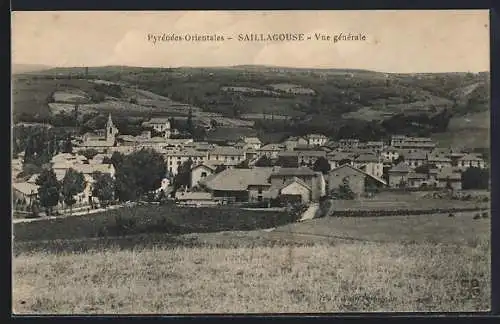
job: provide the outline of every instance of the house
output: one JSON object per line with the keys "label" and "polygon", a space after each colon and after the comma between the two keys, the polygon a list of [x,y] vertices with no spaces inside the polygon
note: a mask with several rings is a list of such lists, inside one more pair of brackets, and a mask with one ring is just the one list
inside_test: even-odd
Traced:
{"label": "house", "polygon": [[331,152],[327,154],[327,159],[330,163],[331,170],[332,169],[334,169],[341,165],[341,162],[346,163],[352,165],[354,165],[354,158],[351,153],[343,152]]}
{"label": "house", "polygon": [[142,124],[143,127],[153,128],[156,132],[163,134],[163,137],[167,139],[171,137],[172,133],[170,119],[168,118],[153,118],[149,120],[149,121]]}
{"label": "house", "polygon": [[428,180],[428,176],[427,174],[419,173],[413,171],[409,173],[408,174],[406,178],[406,187],[413,188],[417,188],[426,187],[433,184],[429,184]]}
{"label": "house", "polygon": [[405,162],[400,162],[400,163],[393,167],[388,171],[389,185],[390,187],[395,188],[406,185],[408,181],[408,174],[413,171],[411,167]]}
{"label": "house", "polygon": [[358,196],[359,196],[373,188],[377,188],[382,187],[386,185],[386,183],[383,179],[376,177],[348,164],[345,164],[329,171],[327,177],[327,186],[329,193],[333,190],[338,189],[343,184],[347,183],[352,191]]}
{"label": "house", "polygon": [[18,201],[22,201],[24,206],[30,206],[31,202],[37,199],[38,190],[38,186],[34,184],[26,182],[19,182],[15,183],[12,183],[12,193],[14,202]]}
{"label": "house", "polygon": [[436,145],[431,138],[423,137],[410,137],[399,135],[395,135],[391,137],[391,146],[396,148],[407,149],[414,149],[427,151],[429,152],[435,149]]}
{"label": "house", "polygon": [[284,184],[277,184],[269,189],[267,196],[272,199],[280,198],[283,201],[306,203],[310,202],[312,197],[312,190],[310,186],[300,179],[296,177],[293,177],[285,182]]}
{"label": "house", "polygon": [[447,168],[452,167],[452,160],[449,158],[444,156],[434,155],[429,155],[428,158],[428,164],[434,165],[437,169]]}
{"label": "house", "polygon": [[299,165],[304,166],[308,165],[309,166],[313,166],[316,161],[320,158],[325,158],[326,160],[327,155],[325,151],[320,151],[316,150],[314,151],[298,151],[298,159]]}
{"label": "house", "polygon": [[287,150],[293,150],[299,145],[307,145],[308,143],[308,142],[305,138],[301,137],[290,137],[284,141],[283,144],[284,148]]}
{"label": "house", "polygon": [[423,151],[419,151],[415,152],[409,153],[404,156],[404,160],[407,162],[410,167],[415,168],[419,166],[423,165],[427,163],[428,157],[427,153]]}
{"label": "house", "polygon": [[279,153],[279,152],[284,151],[285,147],[281,144],[275,144],[271,143],[263,146],[258,150],[258,155],[261,156],[265,155],[266,156],[270,158],[277,158]]}
{"label": "house", "polygon": [[452,167],[446,167],[441,169],[440,169],[436,177],[437,181],[437,187],[440,188],[447,188],[449,187],[454,190],[461,190],[462,188],[461,174],[458,169],[456,169]]}
{"label": "house", "polygon": [[383,148],[380,153],[384,160],[384,161],[389,162],[391,162],[399,158],[399,153],[398,149],[392,146],[388,146],[388,147]]}
{"label": "house", "polygon": [[467,154],[457,159],[457,167],[462,171],[467,169],[468,168],[472,167],[485,168],[485,163],[483,159],[475,155],[471,154]]}
{"label": "house", "polygon": [[288,181],[296,177],[302,181],[310,187],[311,187],[312,194],[311,199],[316,202],[320,198],[326,194],[324,186],[324,180],[323,175],[319,172],[315,172],[309,168],[305,167],[294,168],[276,167],[270,176],[270,181],[274,189],[283,185]]}
{"label": "house", "polygon": [[189,160],[193,161],[193,164],[197,164],[202,163],[206,161],[208,157],[208,153],[189,148],[190,149],[178,149],[170,151],[164,154],[165,159],[166,163],[167,169],[172,175],[176,175],[178,173],[178,169],[180,165]]}
{"label": "house", "polygon": [[402,144],[403,144],[407,137],[408,136],[402,135],[392,135],[391,138],[390,142],[390,146],[397,148],[400,148]]}
{"label": "house", "polygon": [[289,150],[280,152],[279,151],[277,165],[281,166],[282,167],[292,167],[296,168],[299,167],[299,152],[297,151],[287,151]]}
{"label": "house", "polygon": [[260,149],[262,145],[262,143],[258,137],[243,137],[242,140],[246,145],[256,150]]}
{"label": "house", "polygon": [[381,178],[383,175],[383,164],[378,157],[374,154],[362,154],[355,157],[353,162],[353,166],[364,171],[365,172],[377,178]]}
{"label": "house", "polygon": [[352,149],[357,148],[359,147],[359,143],[360,143],[359,139],[354,139],[350,138],[352,139],[341,139],[339,142],[339,146],[342,151],[343,149],[343,151]]}
{"label": "house", "polygon": [[325,135],[319,134],[310,134],[305,137],[305,138],[309,146],[310,145],[317,146],[321,146],[325,144],[328,140],[328,139]]}
{"label": "house", "polygon": [[191,172],[191,188],[196,187],[200,181],[201,180],[215,173],[217,167],[212,164],[206,162],[204,163],[198,164],[192,167]]}
{"label": "house", "polygon": [[208,152],[208,160],[221,162],[221,164],[232,166],[237,165],[246,159],[245,151],[231,146],[217,146]]}
{"label": "house", "polygon": [[383,150],[384,146],[384,142],[382,141],[369,141],[365,143],[364,143],[363,147],[370,149],[375,152],[380,152]]}
{"label": "house", "polygon": [[261,201],[264,199],[264,192],[269,190],[271,183],[269,182],[269,178],[273,171],[273,167],[257,167],[250,169],[227,169],[219,173],[207,177],[199,182],[200,187],[201,187],[212,193],[214,198],[229,200],[238,202]]}

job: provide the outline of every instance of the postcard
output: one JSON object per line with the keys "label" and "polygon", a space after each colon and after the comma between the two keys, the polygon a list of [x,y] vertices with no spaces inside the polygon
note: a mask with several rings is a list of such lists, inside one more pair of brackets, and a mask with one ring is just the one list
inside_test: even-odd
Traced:
{"label": "postcard", "polygon": [[463,312],[488,311],[491,305],[490,198],[490,24],[488,10],[369,11],[20,11],[12,13],[12,148],[11,152],[13,251],[12,312],[18,314],[205,314],[399,312]]}

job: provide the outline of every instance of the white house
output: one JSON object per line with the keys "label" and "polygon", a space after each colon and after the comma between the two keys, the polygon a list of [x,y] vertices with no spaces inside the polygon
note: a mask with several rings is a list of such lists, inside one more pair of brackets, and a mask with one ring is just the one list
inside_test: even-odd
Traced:
{"label": "white house", "polygon": [[169,118],[152,118],[147,122],[143,123],[143,126],[148,127],[152,127],[155,131],[163,134],[165,138],[169,139],[172,133],[171,126]]}
{"label": "white house", "polygon": [[485,163],[483,159],[475,155],[471,154],[467,154],[457,160],[457,167],[461,170],[466,170],[467,168],[472,167],[485,168]]}
{"label": "white house", "polygon": [[199,183],[202,180],[211,175],[215,173],[216,167],[210,164],[206,163],[202,163],[202,164],[195,165],[191,170],[191,188],[196,187]]}
{"label": "white house", "polygon": [[310,134],[306,136],[307,143],[310,145],[319,146],[320,146],[324,145],[328,140],[329,139],[325,136],[321,134]]}
{"label": "white house", "polygon": [[178,149],[170,151],[164,154],[167,166],[167,170],[173,175],[177,175],[179,166],[190,159],[193,161],[193,164],[197,164],[205,162],[207,159],[207,152],[203,152],[191,148],[187,149]]}
{"label": "white house", "polygon": [[307,203],[311,201],[312,197],[312,190],[310,186],[303,181],[297,177],[294,177],[284,182],[285,183],[272,186],[267,194],[271,198],[275,198],[280,197],[285,199],[289,199],[295,201],[299,201],[302,203]]}
{"label": "white house", "polygon": [[242,141],[246,144],[245,147],[250,147],[255,150],[261,149],[262,143],[258,137],[244,137],[243,136]]}
{"label": "white house", "polygon": [[284,145],[278,144],[269,144],[262,146],[258,151],[258,155],[261,156],[265,155],[270,158],[277,158],[279,153],[279,152],[284,151],[285,147]]}
{"label": "white house", "polygon": [[381,178],[383,175],[383,164],[378,157],[374,154],[361,154],[354,159],[354,167],[359,169],[376,178]]}
{"label": "white house", "polygon": [[244,150],[240,149],[230,146],[217,146],[208,152],[208,160],[213,161],[221,162],[221,164],[228,165],[236,165],[240,163],[245,160],[246,156]]}
{"label": "white house", "polygon": [[383,158],[383,160],[388,162],[393,161],[399,158],[399,150],[392,146],[388,146],[388,147],[383,148],[380,153]]}

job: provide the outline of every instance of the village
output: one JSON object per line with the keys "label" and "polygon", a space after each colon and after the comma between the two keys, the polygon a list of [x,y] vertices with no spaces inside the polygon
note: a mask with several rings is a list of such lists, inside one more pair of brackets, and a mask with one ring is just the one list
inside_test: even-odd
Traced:
{"label": "village", "polygon": [[[225,144],[195,141],[191,138],[170,138],[179,131],[172,129],[169,118],[153,118],[144,124],[144,131],[140,136],[122,135],[109,114],[105,129],[72,138],[73,149],[71,153],[58,153],[51,158],[49,166],[54,172],[58,181],[62,181],[69,169],[83,174],[85,182],[83,190],[75,195],[72,211],[88,211],[99,206],[99,200],[92,192],[96,173],[108,175],[114,179],[116,170],[110,159],[115,152],[125,155],[145,149],[151,149],[163,156],[167,172],[155,192],[155,196],[168,197],[181,206],[206,206],[230,204],[263,208],[281,206],[292,203],[306,205],[316,204],[324,198],[341,199],[366,199],[381,191],[461,190],[463,181],[462,173],[471,168],[484,169],[488,167],[484,158],[479,154],[441,147],[429,138],[394,135],[388,140],[362,142],[356,138],[342,139],[336,142],[321,134],[291,137],[280,143],[262,143],[258,137],[241,137]],[[17,177],[23,171],[23,152],[12,161],[12,176],[14,196],[14,209],[29,215],[33,202],[37,202],[39,195],[37,181],[39,174],[32,175],[27,179]],[[172,183],[174,178],[186,164],[189,168],[188,181],[174,190]],[[81,152],[92,150],[96,153],[90,158],[84,157]],[[63,201],[55,209],[66,212]]]}

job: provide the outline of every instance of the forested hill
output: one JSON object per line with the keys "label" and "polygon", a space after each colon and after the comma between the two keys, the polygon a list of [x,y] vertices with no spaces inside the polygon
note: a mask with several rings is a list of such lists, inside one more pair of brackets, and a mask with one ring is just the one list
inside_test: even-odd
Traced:
{"label": "forested hill", "polygon": [[[381,123],[388,120],[393,124],[405,119],[430,131],[443,131],[450,118],[489,110],[490,72],[476,73],[395,74],[361,70],[311,69],[259,66],[237,66],[225,68],[152,68],[109,66],[91,68],[57,68],[14,76],[14,115],[51,115],[48,105],[53,99],[52,94],[58,90],[79,91],[80,97],[85,97],[91,102],[113,100],[113,109],[119,113],[138,107],[129,105],[137,95],[132,90],[149,92],[167,99],[176,105],[182,105],[236,119],[270,120],[291,119],[295,123],[307,124],[316,129],[335,127],[347,120]],[[96,81],[105,80],[128,89],[117,97],[104,92],[97,96],[103,89],[102,83],[96,91]],[[440,126],[436,128],[430,124],[439,119]],[[162,113],[160,104],[154,113]],[[119,105],[120,101],[128,104]]]}

